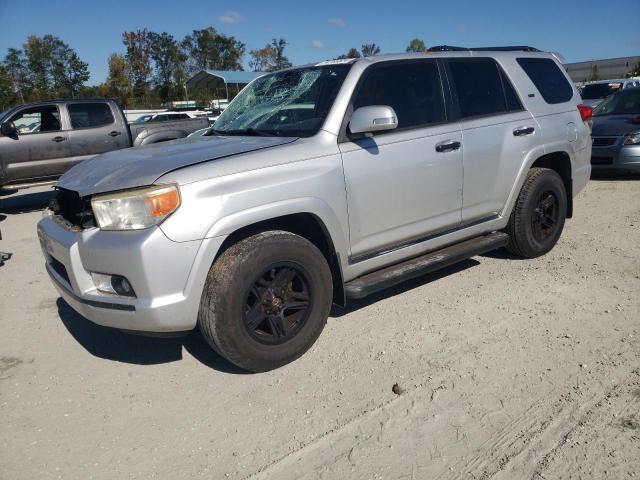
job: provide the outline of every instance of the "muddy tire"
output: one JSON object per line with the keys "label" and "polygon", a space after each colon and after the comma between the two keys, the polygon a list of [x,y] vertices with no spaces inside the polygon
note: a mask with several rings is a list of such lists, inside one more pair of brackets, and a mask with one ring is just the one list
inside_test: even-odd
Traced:
{"label": "muddy tire", "polygon": [[543,168],[532,168],[528,173],[510,217],[506,231],[511,237],[506,249],[514,255],[526,258],[534,258],[545,254],[555,246],[562,232],[567,212],[567,198],[566,191],[562,178],[554,170]]}
{"label": "muddy tire", "polygon": [[199,309],[198,324],[205,339],[215,351],[240,368],[255,372],[268,371],[296,360],[312,346],[325,326],[332,302],[332,278],[326,259],[316,246],[302,237],[283,231],[270,231],[251,236],[231,246],[215,261],[208,274]]}

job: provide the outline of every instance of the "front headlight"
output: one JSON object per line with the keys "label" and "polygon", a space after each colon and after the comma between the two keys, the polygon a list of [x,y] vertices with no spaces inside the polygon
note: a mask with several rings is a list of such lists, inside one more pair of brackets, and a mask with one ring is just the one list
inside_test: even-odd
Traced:
{"label": "front headlight", "polygon": [[632,132],[625,135],[623,143],[625,145],[639,145],[640,143],[640,131],[635,131],[637,132]]}
{"label": "front headlight", "polygon": [[91,203],[93,211],[98,226],[103,230],[133,230],[144,229],[160,223],[180,206],[180,195],[177,185],[161,185],[93,196]]}

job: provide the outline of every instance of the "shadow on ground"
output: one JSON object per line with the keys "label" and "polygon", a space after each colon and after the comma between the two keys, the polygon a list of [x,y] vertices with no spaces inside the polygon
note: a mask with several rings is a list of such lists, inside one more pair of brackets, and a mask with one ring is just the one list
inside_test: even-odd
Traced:
{"label": "shadow on ground", "polygon": [[0,213],[8,213],[12,214],[21,213],[25,213],[44,209],[55,196],[55,191],[53,190],[42,192],[25,193],[21,194],[16,190],[4,190],[0,189]]}
{"label": "shadow on ground", "polygon": [[[118,330],[94,324],[73,310],[63,299],[57,299],[58,313],[64,325],[75,340],[94,356],[113,361],[142,365],[162,364],[181,360],[183,347],[195,358],[209,368],[225,373],[236,374],[245,374],[249,373],[235,366],[221,357],[211,349],[197,328],[182,338],[156,338],[126,334]],[[403,283],[360,300],[351,301],[347,308],[333,307],[331,317],[338,318],[381,300],[395,296],[450,275],[455,274],[479,264],[476,260],[470,259],[447,268]]]}
{"label": "shadow on ground", "polygon": [[158,338],[139,336],[124,333],[118,330],[94,324],[73,310],[63,299],[59,297],[57,301],[58,313],[64,325],[70,333],[88,352],[97,357],[119,362],[143,365],[161,364],[181,360],[183,347],[196,359],[210,368],[225,373],[239,374],[248,373],[225,360],[211,349],[197,329],[183,337],[175,338]]}

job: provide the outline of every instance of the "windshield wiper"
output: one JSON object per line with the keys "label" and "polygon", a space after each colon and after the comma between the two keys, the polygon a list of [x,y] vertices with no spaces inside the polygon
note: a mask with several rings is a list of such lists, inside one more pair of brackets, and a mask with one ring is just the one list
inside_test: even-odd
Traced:
{"label": "windshield wiper", "polygon": [[253,136],[266,136],[270,137],[275,136],[279,136],[278,132],[268,130],[264,130],[251,128],[246,129],[230,130],[214,130],[216,134],[223,135]]}

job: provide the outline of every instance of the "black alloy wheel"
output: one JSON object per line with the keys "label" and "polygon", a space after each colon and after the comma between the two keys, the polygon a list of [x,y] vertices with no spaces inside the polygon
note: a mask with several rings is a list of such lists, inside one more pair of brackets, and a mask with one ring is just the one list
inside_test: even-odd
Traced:
{"label": "black alloy wheel", "polygon": [[553,234],[558,223],[559,209],[558,199],[552,191],[545,191],[540,197],[534,210],[532,217],[532,228],[534,236],[538,241],[543,241]]}
{"label": "black alloy wheel", "polygon": [[267,271],[258,276],[246,295],[244,318],[244,324],[250,336],[260,343],[271,345],[281,344],[293,338],[304,325],[309,316],[309,312],[312,301],[308,281],[302,269],[291,263],[280,263],[270,267]]}

